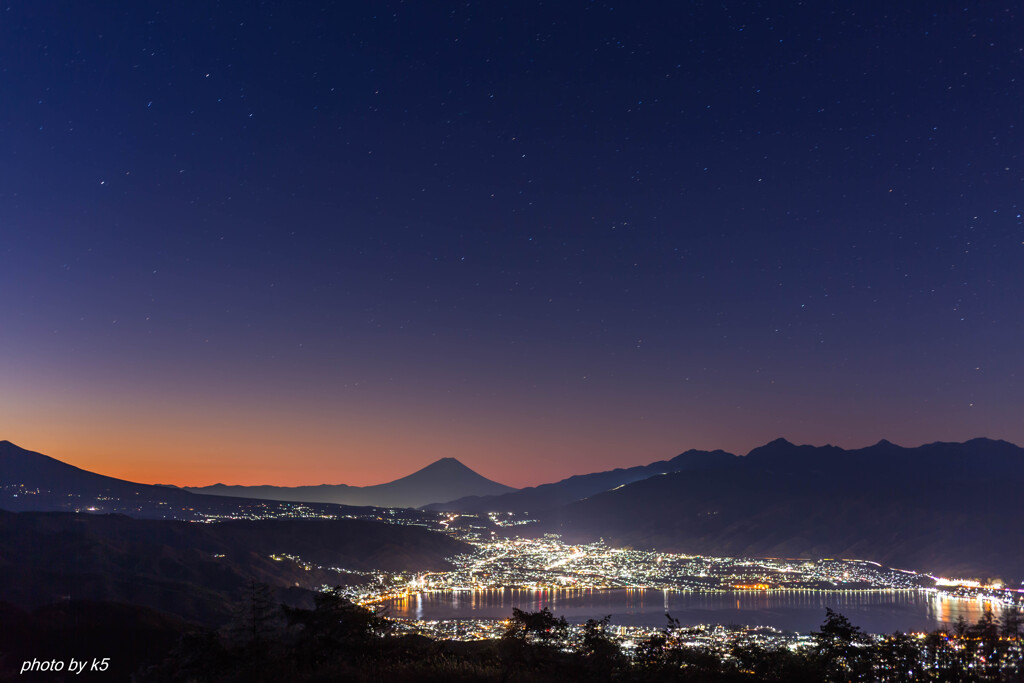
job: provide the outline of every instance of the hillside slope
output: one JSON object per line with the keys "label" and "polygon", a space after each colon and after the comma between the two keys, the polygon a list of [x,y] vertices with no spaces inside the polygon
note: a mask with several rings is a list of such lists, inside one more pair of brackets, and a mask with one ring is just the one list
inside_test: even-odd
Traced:
{"label": "hillside slope", "polygon": [[[326,569],[332,567],[348,570],[419,571],[448,568],[447,557],[470,550],[466,544],[419,527],[390,525],[358,520],[282,520],[236,521],[211,524],[135,519],[120,515],[94,515],[63,513],[13,513],[0,511],[0,599],[28,608],[68,599],[113,601],[143,605],[195,621],[221,623],[229,616],[232,604],[251,577],[279,589],[279,597],[351,581],[351,575]],[[325,569],[309,569],[289,559],[275,560],[270,556],[292,555]]]}
{"label": "hillside slope", "polygon": [[838,557],[868,559],[895,566],[949,575],[998,576],[1015,582],[1024,578],[1024,546],[1020,542],[1020,520],[1024,514],[1024,449],[1002,441],[977,439],[961,444],[939,443],[908,449],[885,442],[860,450],[795,445],[780,440],[754,450],[729,466],[712,470],[673,473],[650,478],[567,505],[544,519],[547,528],[574,540],[602,537],[614,544],[700,554],[741,556]]}
{"label": "hillside slope", "polygon": [[425,506],[424,510],[439,511],[478,512],[504,511],[538,513],[609,490],[654,476],[670,472],[711,469],[727,465],[737,457],[722,450],[710,451],[689,450],[669,460],[658,461],[651,464],[574,476],[555,482],[499,495],[465,497],[448,502]]}

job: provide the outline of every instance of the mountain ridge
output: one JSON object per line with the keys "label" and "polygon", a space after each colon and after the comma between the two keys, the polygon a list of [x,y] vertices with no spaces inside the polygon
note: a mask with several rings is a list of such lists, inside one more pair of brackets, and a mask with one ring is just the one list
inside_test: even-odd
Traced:
{"label": "mountain ridge", "polygon": [[1006,441],[978,438],[963,442],[935,442],[912,448],[881,442],[864,448],[847,450],[833,446],[802,446],[774,441],[737,458],[730,468],[671,473],[645,479],[564,505],[542,519],[540,531],[558,532],[573,542],[602,537],[613,545],[721,556],[766,557],[855,557],[949,575],[1000,576],[1006,579],[1024,579],[1024,547],[1014,541],[1024,509],[1019,493],[1024,487],[1024,449]]}
{"label": "mountain ridge", "polygon": [[620,486],[663,473],[704,466],[725,466],[731,458],[737,457],[720,449],[709,451],[690,449],[669,460],[660,460],[650,464],[570,476],[558,481],[493,496],[474,496],[423,506],[424,510],[437,511],[487,512],[492,511],[537,512],[546,510]]}
{"label": "mountain ridge", "polygon": [[[539,521],[523,533],[559,533],[572,542],[602,538],[614,545],[721,556],[855,557],[944,574],[1024,578],[1024,546],[1014,542],[1024,510],[1019,492],[1024,489],[1024,449],[1006,441],[981,437],[962,442],[936,441],[908,449],[883,439],[863,448],[799,445],[778,438],[741,456],[721,451],[687,451],[670,460],[634,467],[571,477],[561,481],[496,496],[455,499],[461,511],[508,511],[510,500],[522,503]],[[129,499],[151,494],[184,508],[203,498],[184,490],[127,482],[89,472],[4,441],[0,443],[0,480],[3,484],[1,507],[32,510],[33,492],[17,488],[27,474],[50,474],[50,480],[82,499],[113,494]],[[468,472],[473,477],[481,477],[454,459],[443,459],[391,483],[417,492],[437,474]],[[208,496],[213,500],[233,501],[239,498]]]}
{"label": "mountain ridge", "polygon": [[[186,505],[194,499],[194,495],[183,490],[159,485],[139,483],[108,476],[80,468],[50,456],[23,448],[6,439],[0,442],[0,482],[5,488],[21,486],[51,491],[58,495],[72,495],[85,498],[110,495],[126,499],[150,500],[159,499],[175,505]],[[16,494],[8,495],[5,489],[1,507],[12,510],[40,509],[30,507],[32,496],[22,494],[19,502]]]}
{"label": "mountain ridge", "polygon": [[266,485],[249,486],[216,484],[204,487],[183,487],[187,491],[202,495],[208,494],[285,501],[328,503],[351,505],[370,505],[378,507],[417,507],[471,495],[496,495],[517,490],[484,477],[453,457],[443,457],[410,474],[386,483],[360,487],[343,484],[324,484],[289,487]]}
{"label": "mountain ridge", "polygon": [[[174,486],[138,483],[85,470],[47,455],[26,449],[5,440],[0,442],[0,508],[16,512],[41,511],[76,511],[126,514],[136,518],[179,519],[195,519],[207,514],[228,515],[244,514],[266,506],[266,501],[238,496],[199,495]],[[337,514],[344,509],[339,507],[331,512]]]}
{"label": "mountain ridge", "polygon": [[[485,478],[453,457],[440,458],[413,473],[387,483],[366,487],[350,486],[343,484],[324,484],[301,487],[251,486],[216,484],[205,487],[180,487],[175,485],[138,483],[85,470],[48,455],[20,447],[8,440],[0,440],[0,483],[6,488],[19,485],[55,492],[58,496],[68,494],[85,499],[110,495],[121,499],[158,500],[172,506],[186,507],[196,504],[196,495],[210,500],[226,498],[384,507],[415,507],[473,494],[497,494],[517,490]],[[20,497],[13,488],[10,494],[4,493],[0,507],[13,510],[48,509],[67,509],[67,500],[60,506],[33,507],[32,503],[41,501],[46,496]]]}

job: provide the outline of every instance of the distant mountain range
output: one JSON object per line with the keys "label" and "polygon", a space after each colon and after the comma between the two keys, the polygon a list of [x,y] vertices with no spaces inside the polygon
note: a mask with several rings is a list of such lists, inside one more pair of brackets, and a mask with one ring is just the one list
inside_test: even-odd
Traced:
{"label": "distant mountain range", "polygon": [[1015,583],[1024,578],[1024,543],[1020,543],[1024,516],[1024,449],[1004,441],[976,439],[963,443],[935,443],[907,449],[884,440],[868,448],[848,450],[832,446],[797,446],[781,438],[740,457],[710,459],[705,466],[654,476],[580,499],[541,515],[541,530],[561,532],[569,541],[602,537],[613,545],[722,556],[777,557],[837,557],[869,559],[893,566],[951,575],[997,576]]}
{"label": "distant mountain range", "polygon": [[797,446],[781,438],[741,456],[721,451],[688,451],[672,459],[638,467],[593,473],[497,496],[470,497],[428,506],[424,509],[474,513],[504,511],[528,513],[540,523],[516,529],[522,533],[557,532],[572,542],[603,538],[614,545],[721,556],[842,557],[868,559],[896,566],[951,575],[994,576],[1017,582],[1024,578],[1024,544],[1019,542],[1024,509],[1024,449],[1007,442],[980,438],[961,443],[933,443],[910,449],[883,440],[870,447],[848,450],[833,446]]}
{"label": "distant mountain range", "polygon": [[187,492],[283,501],[314,502],[361,506],[390,507],[418,507],[470,496],[493,496],[517,490],[483,477],[456,459],[448,457],[440,459],[412,474],[384,484],[361,487],[341,484],[289,487],[267,485],[247,486],[217,484],[204,487],[186,487]]}
{"label": "distant mountain range", "polygon": [[[16,511],[85,509],[95,507],[104,512],[118,512],[144,517],[170,517],[168,511],[201,507],[207,510],[213,506],[237,507],[237,499],[287,501],[359,506],[392,507],[417,507],[472,495],[481,496],[501,494],[516,490],[483,477],[453,458],[443,458],[412,474],[385,484],[363,487],[336,485],[289,487],[267,486],[227,486],[223,484],[194,488],[136,483],[87,471],[40,453],[24,449],[8,441],[0,441],[0,508]],[[98,501],[118,501],[117,506],[107,505]]]}
{"label": "distant mountain range", "polygon": [[711,469],[731,464],[736,456],[721,450],[709,451],[689,450],[667,461],[659,461],[647,465],[574,476],[557,482],[517,490],[499,495],[483,496],[478,495],[461,498],[445,503],[437,503],[424,506],[424,510],[441,511],[482,512],[498,511],[539,513],[606,491],[654,476],[671,472]]}

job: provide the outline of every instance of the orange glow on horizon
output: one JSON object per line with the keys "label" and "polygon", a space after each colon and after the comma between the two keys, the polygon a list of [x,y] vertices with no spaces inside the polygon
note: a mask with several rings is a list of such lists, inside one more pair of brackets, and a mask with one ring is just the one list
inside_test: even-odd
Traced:
{"label": "orange glow on horizon", "polygon": [[376,485],[404,477],[443,457],[453,457],[484,477],[514,487],[536,486],[577,474],[648,463],[676,455],[679,442],[700,446],[678,435],[678,428],[656,430],[627,418],[596,420],[581,405],[572,412],[455,407],[412,397],[351,401],[326,401],[254,387],[239,393],[188,392],[188,387],[169,387],[161,393],[132,386],[66,384],[55,381],[35,384],[25,380],[0,397],[0,438],[86,470],[130,481],[188,486],[223,484],[296,486],[325,484]]}
{"label": "orange glow on horizon", "polygon": [[555,383],[542,392],[503,377],[503,388],[480,391],[450,380],[444,372],[429,373],[405,386],[378,385],[341,389],[328,377],[251,368],[229,373],[220,363],[210,366],[179,366],[163,371],[84,364],[12,365],[5,374],[0,400],[0,438],[83,469],[131,481],[189,486],[223,484],[296,486],[325,484],[376,485],[406,476],[443,457],[453,457],[486,478],[514,487],[536,486],[575,475],[641,465],[671,458],[688,449],[722,449],[739,455],[781,436],[797,443],[830,443],[848,448],[868,446],[883,436],[908,447],[937,440],[962,441],[992,430],[937,429],[931,419],[911,424],[890,424],[875,414],[892,412],[884,402],[871,402],[869,410],[844,411],[841,434],[829,420],[833,410],[813,401],[784,409],[753,412],[738,406],[726,390],[704,394],[699,401],[641,403],[625,386],[610,382],[582,397],[563,390]]}
{"label": "orange glow on horizon", "polygon": [[[525,437],[520,442],[479,438],[458,441],[439,435],[417,437],[415,449],[396,436],[365,435],[332,441],[329,436],[307,436],[303,439],[223,437],[193,431],[155,439],[142,432],[122,434],[116,443],[105,435],[55,432],[38,434],[22,429],[16,434],[0,435],[20,447],[43,454],[87,471],[139,483],[196,486],[217,484],[297,486],[327,484],[366,486],[385,483],[409,475],[443,457],[454,457],[480,475],[497,482],[519,488],[556,481],[575,474],[644,464],[674,455],[663,448],[636,449],[642,460],[624,463],[616,447],[591,443],[584,447],[549,439],[544,450],[530,445]],[[583,450],[591,456],[583,460],[566,457],[566,453]]]}
{"label": "orange glow on horizon", "polygon": [[[107,476],[145,484],[166,484],[180,486],[204,486],[215,484],[297,486],[327,484],[346,484],[352,486],[367,486],[386,483],[410,474],[443,457],[455,457],[482,476],[506,484],[499,474],[490,475],[486,463],[475,463],[465,454],[453,454],[448,450],[418,452],[417,457],[390,457],[378,444],[368,443],[358,449],[361,456],[327,455],[320,449],[283,448],[274,444],[248,445],[237,450],[220,449],[201,444],[182,445],[165,443],[155,446],[129,441],[99,449],[59,439],[45,439],[28,441],[11,439],[19,447],[38,452],[79,468]],[[534,485],[523,481],[520,486]],[[344,452],[352,452],[351,444]]]}

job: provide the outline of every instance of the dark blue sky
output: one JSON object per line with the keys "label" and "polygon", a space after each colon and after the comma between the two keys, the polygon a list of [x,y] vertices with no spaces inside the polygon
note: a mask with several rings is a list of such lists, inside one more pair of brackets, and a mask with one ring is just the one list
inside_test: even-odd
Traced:
{"label": "dark blue sky", "polygon": [[694,446],[744,451],[780,435],[795,441],[860,446],[885,438],[905,444],[986,436],[1023,442],[1024,254],[1024,16],[1014,3],[893,7],[891,3],[387,3],[190,2],[117,4],[9,2],[0,12],[0,437],[115,476],[180,483],[376,483],[449,455],[511,485],[535,484],[577,472],[650,462]]}

